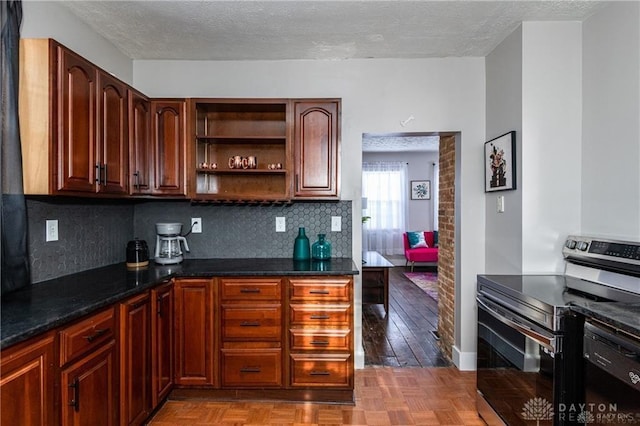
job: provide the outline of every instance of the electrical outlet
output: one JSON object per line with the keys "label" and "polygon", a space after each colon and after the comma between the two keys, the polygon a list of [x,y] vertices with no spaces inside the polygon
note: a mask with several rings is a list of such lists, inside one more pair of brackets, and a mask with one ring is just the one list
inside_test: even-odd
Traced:
{"label": "electrical outlet", "polygon": [[191,232],[195,234],[196,233],[202,233],[202,219],[200,218],[191,218],[191,226],[192,224]]}
{"label": "electrical outlet", "polygon": [[286,221],[285,217],[277,217],[275,218],[276,224],[276,232],[286,232]]}
{"label": "electrical outlet", "polygon": [[331,231],[334,232],[341,232],[341,216],[332,216],[331,219]]}
{"label": "electrical outlet", "polygon": [[59,237],[58,230],[58,220],[46,220],[46,240],[47,242],[54,241],[58,241]]}

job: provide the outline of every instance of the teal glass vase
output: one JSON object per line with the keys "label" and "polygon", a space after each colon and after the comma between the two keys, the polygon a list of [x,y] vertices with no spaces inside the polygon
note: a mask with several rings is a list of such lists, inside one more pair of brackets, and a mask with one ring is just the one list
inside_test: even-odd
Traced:
{"label": "teal glass vase", "polygon": [[311,258],[310,253],[310,243],[308,238],[306,235],[304,227],[300,227],[298,235],[294,241],[293,258],[295,260],[308,260]]}
{"label": "teal glass vase", "polygon": [[324,234],[318,234],[318,239],[312,246],[312,258],[316,260],[326,260],[331,258],[331,246],[330,242],[325,239],[326,235]]}

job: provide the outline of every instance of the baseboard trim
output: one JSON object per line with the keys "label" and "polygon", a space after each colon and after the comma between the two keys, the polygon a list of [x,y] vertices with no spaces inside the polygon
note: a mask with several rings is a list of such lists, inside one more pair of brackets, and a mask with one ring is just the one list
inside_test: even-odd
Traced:
{"label": "baseboard trim", "polygon": [[476,364],[477,352],[464,352],[460,351],[458,347],[454,345],[452,349],[452,360],[454,364],[459,370],[464,371],[476,371]]}

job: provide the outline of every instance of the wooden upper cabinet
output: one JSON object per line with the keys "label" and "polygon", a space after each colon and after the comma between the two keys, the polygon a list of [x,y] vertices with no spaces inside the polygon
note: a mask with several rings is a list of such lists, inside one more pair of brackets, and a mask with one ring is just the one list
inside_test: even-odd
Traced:
{"label": "wooden upper cabinet", "polygon": [[128,193],[128,107],[127,98],[128,86],[110,75],[79,55],[50,39],[22,39],[20,53],[20,82],[19,109],[23,158],[23,178],[25,194],[82,195],[105,194],[122,195]]}
{"label": "wooden upper cabinet", "polygon": [[186,101],[182,99],[155,99],[151,101],[152,121],[152,137],[154,162],[153,193],[159,195],[167,195],[186,196],[185,147],[186,133]]}
{"label": "wooden upper cabinet", "polygon": [[151,133],[151,102],[146,96],[134,90],[129,90],[129,182],[130,194],[134,195],[141,194],[150,194],[152,191],[152,184],[151,180],[153,168],[152,169],[153,147]]}
{"label": "wooden upper cabinet", "polygon": [[128,190],[128,151],[129,147],[128,120],[128,88],[124,83],[101,70],[98,74],[99,88],[98,119],[98,133],[97,170],[100,172],[97,177],[98,192],[127,194]]}
{"label": "wooden upper cabinet", "polygon": [[57,79],[57,86],[54,97],[56,106],[53,118],[57,131],[54,137],[56,172],[57,177],[55,190],[60,191],[87,192],[96,192],[97,169],[96,154],[96,119],[97,71],[96,67],[86,60],[58,44],[55,48],[58,66]]}
{"label": "wooden upper cabinet", "polygon": [[293,192],[294,198],[329,199],[339,199],[340,169],[339,159],[340,151],[340,115],[341,101],[337,100],[293,100],[294,108],[294,188]]}

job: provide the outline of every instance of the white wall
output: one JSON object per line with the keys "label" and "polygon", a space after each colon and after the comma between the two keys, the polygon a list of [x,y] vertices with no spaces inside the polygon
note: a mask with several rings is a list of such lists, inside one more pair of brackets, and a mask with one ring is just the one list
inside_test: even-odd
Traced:
{"label": "white wall", "polygon": [[581,207],[582,217],[582,234],[640,241],[640,2],[617,2],[610,5],[583,24],[583,96],[582,193]]}
{"label": "white wall", "polygon": [[582,41],[581,22],[524,22],[523,26],[522,163],[522,273],[546,273],[563,272],[564,265],[561,250],[567,234],[580,231],[581,180],[582,92]]}
{"label": "white wall", "polygon": [[[510,131],[516,130],[516,164],[508,166],[516,169],[516,190],[493,192],[485,194],[486,234],[485,273],[498,274],[519,274],[522,270],[522,195],[523,191],[522,170],[522,27],[519,27],[486,57],[487,141]],[[497,196],[504,196],[504,213],[497,213]]]}
{"label": "white wall", "polygon": [[[482,159],[485,134],[485,91],[484,58],[449,58],[445,59],[317,61],[228,61],[218,62],[196,61],[134,61],[134,85],[149,96],[188,97],[342,97],[342,198],[354,200],[354,223],[360,222],[362,133],[412,132],[419,131],[461,131],[457,153],[460,169],[457,178],[460,214],[458,230],[460,237],[456,242],[461,252],[457,259],[460,272],[456,277],[456,293],[459,299],[460,307],[456,321],[456,339],[454,351],[463,360],[471,359],[465,353],[475,354],[475,276],[484,270],[484,252],[477,247],[484,247],[484,196],[481,182],[483,178]],[[356,280],[356,344],[361,341],[360,276]],[[353,226],[353,258],[358,265],[361,258],[361,228]],[[399,123],[411,114],[416,118],[404,128]],[[362,353],[358,353],[356,366],[363,363]],[[466,369],[475,368],[474,362],[460,367]]]}
{"label": "white wall", "polygon": [[89,60],[101,68],[113,74],[121,80],[131,85],[133,78],[133,61],[117,49],[113,45],[82,22],[65,7],[58,2],[50,1],[22,1],[23,21],[21,27],[21,38],[52,38]]}
{"label": "white wall", "polygon": [[[432,185],[432,195],[435,190],[433,176],[434,166],[439,160],[437,152],[398,152],[382,153],[370,152],[368,153],[363,153],[363,162],[374,162],[385,161],[406,162],[408,175],[407,188],[410,189],[410,180],[430,180]],[[405,226],[406,230],[433,230],[433,194],[430,200],[410,200],[410,193],[407,193],[407,213]]]}

